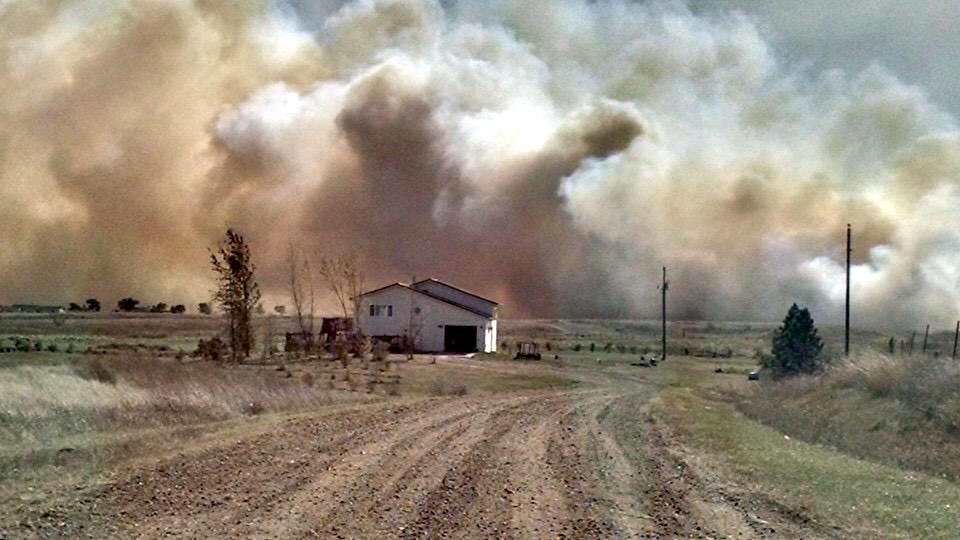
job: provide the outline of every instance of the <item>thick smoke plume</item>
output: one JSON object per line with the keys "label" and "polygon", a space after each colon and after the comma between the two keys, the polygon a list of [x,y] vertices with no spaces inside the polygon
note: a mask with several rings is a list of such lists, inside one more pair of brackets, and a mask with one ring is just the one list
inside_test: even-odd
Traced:
{"label": "thick smoke plume", "polygon": [[666,264],[672,273],[671,311],[676,318],[766,319],[779,317],[793,300],[809,305],[821,322],[842,321],[845,223],[854,225],[856,323],[890,327],[953,320],[960,306],[960,132],[953,117],[932,104],[923,92],[876,65],[857,72],[816,72],[783,62],[750,18],[737,12],[693,13],[686,5],[619,1],[440,2],[427,0],[359,1],[349,3],[186,0],[12,0],[0,6],[0,302],[135,297],[145,300],[192,303],[206,298],[213,282],[204,255],[230,225],[250,237],[265,290],[282,299],[284,250],[291,241],[320,256],[356,252],[365,260],[369,284],[433,274],[503,301],[506,316],[652,316],[657,313],[659,268]]}

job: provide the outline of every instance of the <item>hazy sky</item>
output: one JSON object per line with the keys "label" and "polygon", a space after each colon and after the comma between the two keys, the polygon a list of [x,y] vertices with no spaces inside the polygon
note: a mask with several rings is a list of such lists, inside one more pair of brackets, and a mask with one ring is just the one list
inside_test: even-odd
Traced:
{"label": "hazy sky", "polygon": [[737,9],[754,17],[762,33],[785,62],[813,71],[833,68],[851,71],[861,70],[874,63],[882,64],[898,75],[903,81],[923,87],[934,101],[955,115],[960,113],[960,87],[957,83],[958,69],[955,52],[960,50],[960,34],[957,30],[957,23],[960,19],[960,2],[936,0],[809,0],[803,1],[781,0],[764,1],[728,0],[697,0],[690,5],[697,12],[714,12]]}
{"label": "hazy sky", "polygon": [[662,264],[671,268],[671,314],[689,318],[777,319],[794,300],[811,307],[818,320],[842,321],[844,230],[849,221],[855,228],[855,323],[866,326],[948,325],[960,312],[960,91],[955,88],[958,2],[702,2],[358,0],[353,2],[170,0],[0,0],[0,267],[0,302],[68,302],[97,295],[107,306],[126,295],[150,302],[195,304],[208,298],[213,282],[205,253],[232,226],[249,237],[269,303],[283,303],[284,251],[293,242],[313,258],[355,252],[365,260],[370,286],[417,276],[440,277],[502,301],[508,316],[655,316],[658,312],[656,284]]}

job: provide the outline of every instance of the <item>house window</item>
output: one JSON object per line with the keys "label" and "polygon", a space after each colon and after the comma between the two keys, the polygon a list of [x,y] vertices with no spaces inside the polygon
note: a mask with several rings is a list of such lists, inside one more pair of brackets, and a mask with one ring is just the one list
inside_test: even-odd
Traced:
{"label": "house window", "polygon": [[371,317],[379,317],[384,316],[393,317],[393,305],[375,305],[371,304],[369,308]]}

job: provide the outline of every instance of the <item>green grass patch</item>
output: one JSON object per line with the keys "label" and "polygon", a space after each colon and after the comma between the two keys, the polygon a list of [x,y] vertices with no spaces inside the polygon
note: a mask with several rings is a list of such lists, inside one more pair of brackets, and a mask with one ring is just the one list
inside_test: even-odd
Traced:
{"label": "green grass patch", "polygon": [[699,375],[692,369],[677,378],[677,384],[663,390],[654,410],[669,422],[690,446],[705,453],[745,484],[755,484],[762,490],[809,509],[819,522],[842,527],[847,535],[865,538],[956,538],[960,508],[960,485],[944,479],[858,459],[830,449],[787,438],[783,434],[739,414],[730,403],[704,398],[697,389]]}

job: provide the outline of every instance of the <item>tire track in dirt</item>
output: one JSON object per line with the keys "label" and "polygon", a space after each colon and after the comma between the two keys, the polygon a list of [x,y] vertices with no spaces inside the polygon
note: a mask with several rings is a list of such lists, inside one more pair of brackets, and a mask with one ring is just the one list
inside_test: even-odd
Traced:
{"label": "tire track in dirt", "polygon": [[532,425],[540,421],[553,409],[569,398],[564,394],[553,394],[528,399],[523,403],[503,409],[489,416],[484,423],[482,432],[458,461],[452,464],[436,486],[422,498],[412,522],[404,528],[402,538],[467,537],[518,537],[518,529],[512,519],[513,513],[511,497],[514,491],[514,480],[511,471],[515,468],[514,457],[505,453],[506,441],[512,433],[531,429]]}
{"label": "tire track in dirt", "polygon": [[93,516],[83,525],[34,530],[36,537],[153,538],[164,536],[234,538],[720,538],[819,537],[769,504],[763,505],[712,475],[667,427],[650,414],[648,403],[655,389],[613,373],[586,389],[515,392],[490,396],[407,399],[289,418],[277,424],[273,433],[259,434],[137,467],[100,490],[92,500],[56,511]]}
{"label": "tire track in dirt", "polygon": [[[319,491],[335,497],[334,503],[310,517],[311,526],[306,537],[371,537],[398,531],[401,520],[397,513],[383,511],[391,494],[406,489],[403,481],[425,467],[425,456],[438,454],[442,448],[456,448],[477,437],[478,432],[477,423],[488,416],[513,405],[514,398],[490,402],[453,401],[449,404],[457,413],[441,418],[428,417],[396,434],[385,434],[385,441],[372,443],[353,453],[345,469],[335,482],[321,481],[311,486],[307,496],[316,498]],[[438,461],[430,465],[436,468]]]}
{"label": "tire track in dirt", "polygon": [[597,414],[616,400],[617,396],[607,392],[597,396],[592,396],[572,405],[567,414],[562,417],[558,425],[559,429],[549,440],[547,465],[554,476],[560,481],[569,504],[568,512],[562,517],[561,534],[575,538],[629,538],[629,532],[622,527],[609,511],[616,504],[609,498],[610,487],[602,469],[604,455],[598,437],[598,429],[593,425]]}
{"label": "tire track in dirt", "polygon": [[570,504],[564,492],[562,482],[554,476],[547,466],[550,439],[554,436],[562,418],[569,413],[569,408],[574,399],[581,399],[583,394],[571,394],[532,425],[521,426],[505,439],[504,454],[512,457],[513,470],[510,476],[513,485],[510,497],[512,509],[512,521],[521,538],[557,537],[563,529],[561,516],[567,513]]}
{"label": "tire track in dirt", "polygon": [[[624,435],[637,429],[636,422],[614,422],[616,415],[610,415],[615,410],[622,412],[633,408],[633,400],[640,401],[639,393],[631,395],[618,395],[584,416],[587,429],[591,435],[595,446],[594,461],[602,487],[602,496],[597,498],[597,504],[612,520],[621,537],[638,538],[651,530],[652,518],[648,514],[648,503],[639,496],[645,485],[641,464],[638,460],[628,457],[628,447],[624,443]],[[637,448],[645,442],[642,436],[633,441]]]}
{"label": "tire track in dirt", "polygon": [[[44,513],[62,520],[63,526],[41,516],[33,530],[37,537],[73,537],[81,532],[93,537],[157,537],[173,533],[194,537],[219,536],[218,531],[229,531],[232,536],[248,537],[257,530],[256,523],[260,516],[286,506],[289,496],[314,478],[324,474],[332,461],[345,454],[357,444],[374,439],[383,432],[404,422],[408,416],[421,414],[436,404],[434,399],[411,403],[388,403],[333,413],[287,419],[275,429],[284,435],[260,434],[194,453],[179,454],[151,465],[138,467],[80,501]],[[73,520],[59,516],[81,516],[88,519]]]}
{"label": "tire track in dirt", "polygon": [[[539,409],[554,408],[554,402],[566,399],[561,393],[524,398],[523,402],[494,411],[472,423],[462,436],[453,437],[420,456],[419,460],[409,466],[401,477],[392,487],[382,491],[380,500],[392,499],[391,506],[386,513],[395,516],[387,521],[394,523],[408,522],[414,518],[419,519],[423,517],[421,513],[429,508],[429,497],[434,496],[451,470],[466,462],[471,452],[475,452],[477,446],[489,443],[490,422],[500,422],[503,418],[512,418],[511,432],[500,439],[500,443],[530,440],[525,437],[519,437],[532,431],[534,421],[544,418]],[[498,444],[498,448],[491,454],[498,461],[495,466],[499,470],[511,469],[504,492],[517,492],[511,486],[521,475],[514,471],[517,461],[516,454],[504,444]],[[407,536],[415,536],[415,531],[404,524],[402,531],[399,527],[380,532],[399,532]],[[532,406],[539,407],[535,412],[526,409]],[[400,510],[406,510],[407,515],[402,515]],[[404,504],[401,509],[397,503]]]}

